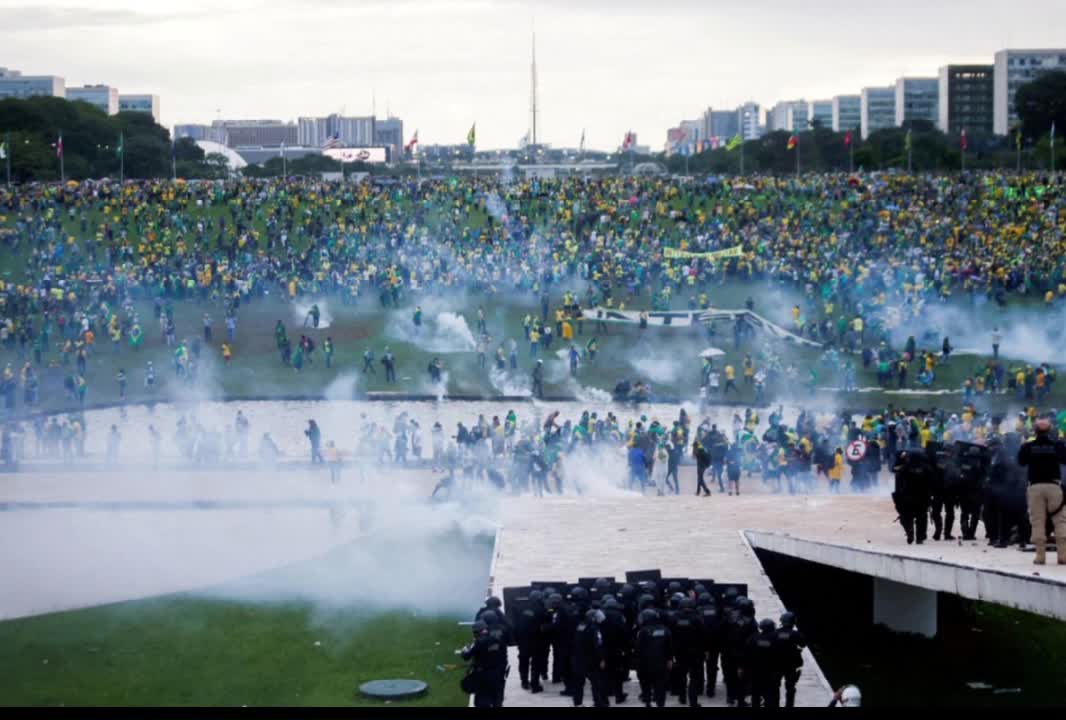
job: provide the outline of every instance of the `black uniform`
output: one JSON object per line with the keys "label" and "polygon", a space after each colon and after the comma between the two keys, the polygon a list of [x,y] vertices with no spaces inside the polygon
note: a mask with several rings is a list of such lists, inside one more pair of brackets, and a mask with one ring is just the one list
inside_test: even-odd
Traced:
{"label": "black uniform", "polygon": [[933,539],[940,540],[943,534],[944,539],[952,539],[951,532],[954,522],[955,492],[953,488],[957,479],[957,471],[950,450],[944,447],[942,443],[930,441],[927,446],[926,451],[934,467],[933,479],[930,496],[931,504],[930,516],[934,526]]}
{"label": "black uniform", "polygon": [[675,620],[673,628],[675,665],[678,669],[679,681],[679,701],[683,704],[687,703],[694,708],[699,706],[698,698],[703,691],[703,670],[704,650],[703,624],[699,612],[693,607],[682,609]]}
{"label": "black uniform", "polygon": [[616,603],[610,603],[603,610],[605,618],[600,625],[600,630],[603,635],[606,650],[607,694],[614,695],[616,703],[624,702],[627,696],[623,691],[623,685],[629,674],[630,661],[631,631],[624,610]]}
{"label": "black uniform", "polygon": [[785,688],[785,707],[794,707],[797,683],[800,676],[803,663],[802,651],[806,646],[806,639],[802,633],[794,627],[783,623],[776,633],[781,662],[780,673],[784,680]]}
{"label": "black uniform", "polygon": [[748,640],[757,633],[757,626],[750,612],[743,608],[739,608],[731,616],[726,626],[722,660],[723,674],[727,692],[727,701],[738,706],[746,706],[746,698],[749,693],[747,686],[750,676],[741,674],[741,669],[744,664]]}
{"label": "black uniform", "polygon": [[771,624],[750,637],[745,648],[744,662],[745,674],[751,685],[752,707],[780,707],[780,679],[779,670],[781,666],[780,649],[777,641],[776,632]]}
{"label": "black uniform", "polygon": [[959,485],[960,523],[963,540],[974,540],[981,511],[984,488],[987,478],[987,457],[985,449],[980,446],[961,442],[956,444],[959,455],[958,465],[960,481]]}
{"label": "black uniform", "polygon": [[935,470],[927,457],[922,452],[913,451],[900,454],[897,463],[893,469],[895,474],[895,490],[891,495],[909,544],[915,541],[922,543],[926,538],[931,486],[934,478]]}
{"label": "black uniform", "polygon": [[1000,442],[994,442],[990,447],[991,452],[984,495],[983,520],[989,539],[989,544],[1003,549],[1008,546],[1012,526],[1009,508],[1010,482],[1010,459],[1006,450]]}
{"label": "black uniform", "polygon": [[580,621],[575,630],[572,660],[573,680],[573,706],[581,706],[583,702],[585,681],[589,681],[595,707],[608,707],[606,675],[606,653],[603,637],[597,622],[586,617]]}
{"label": "black uniform", "polygon": [[551,678],[553,683],[563,682],[563,694],[570,694],[572,689],[571,682],[571,659],[574,629],[576,625],[572,613],[572,609],[565,602],[560,604],[551,612],[550,637],[552,656],[552,665]]}
{"label": "black uniform", "polygon": [[712,603],[701,604],[699,609],[702,623],[703,639],[703,645],[706,673],[706,691],[708,697],[714,697],[717,680],[719,656],[721,652],[725,618],[724,612]]}
{"label": "black uniform", "polygon": [[515,634],[519,658],[519,673],[522,687],[537,692],[542,691],[539,658],[543,655],[545,662],[547,657],[544,629],[549,620],[548,613],[542,600],[530,599],[520,611],[516,619]]}
{"label": "black uniform", "polygon": [[672,632],[659,620],[655,619],[644,623],[637,634],[636,649],[637,665],[642,697],[647,707],[653,702],[659,707],[664,707],[666,698],[669,675],[669,668],[673,654]]}
{"label": "black uniform", "polygon": [[463,689],[473,693],[475,707],[501,707],[502,703],[507,659],[507,647],[498,634],[494,634],[485,629],[475,640],[473,644],[464,649],[462,653],[463,659],[472,662],[464,681]]}

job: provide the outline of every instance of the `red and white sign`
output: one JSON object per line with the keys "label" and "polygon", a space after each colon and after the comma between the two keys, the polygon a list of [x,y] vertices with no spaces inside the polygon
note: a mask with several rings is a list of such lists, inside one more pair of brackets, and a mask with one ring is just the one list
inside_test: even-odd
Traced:
{"label": "red and white sign", "polygon": [[858,439],[850,443],[849,443],[845,451],[846,458],[852,462],[856,462],[860,461],[864,458],[867,451],[867,445],[865,441],[860,439]]}

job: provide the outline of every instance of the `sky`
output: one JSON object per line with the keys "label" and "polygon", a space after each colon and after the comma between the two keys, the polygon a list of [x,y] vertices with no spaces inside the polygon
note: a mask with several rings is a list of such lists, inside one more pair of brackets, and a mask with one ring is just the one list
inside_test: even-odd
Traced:
{"label": "sky", "polygon": [[889,84],[902,75],[933,76],[944,63],[991,62],[996,51],[1008,47],[1066,47],[1066,15],[1061,0],[849,0],[298,0],[183,0],[179,3],[154,0],[0,0],[0,65],[27,73],[64,76],[67,86],[106,83],[122,91],[159,94],[163,125],[229,119],[272,118],[287,120],[336,112],[384,117],[387,111],[403,119],[407,138],[417,129],[420,143],[461,143],[475,121],[479,148],[513,147],[529,128],[531,32],[536,31],[539,84],[538,141],[575,147],[584,129],[587,148],[614,149],[631,129],[640,143],[662,148],[666,130],[711,108],[728,110],[749,99],[767,107],[780,100],[819,99]]}

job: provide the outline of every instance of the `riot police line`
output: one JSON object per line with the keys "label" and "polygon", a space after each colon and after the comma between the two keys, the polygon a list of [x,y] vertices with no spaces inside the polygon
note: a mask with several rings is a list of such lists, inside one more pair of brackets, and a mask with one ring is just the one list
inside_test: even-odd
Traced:
{"label": "riot police line", "polygon": [[930,441],[925,448],[912,448],[901,453],[894,468],[896,481],[893,499],[908,542],[923,543],[927,533],[927,518],[931,518],[934,526],[933,539],[953,539],[955,509],[959,509],[960,533],[963,540],[976,540],[978,521],[983,522],[988,544],[1003,548],[1014,542],[1026,550],[1032,542],[1035,564],[1045,564],[1048,537],[1054,535],[1059,565],[1066,565],[1066,504],[1062,484],[1062,466],[1066,465],[1066,445],[1057,436],[1050,418],[1044,417],[1033,423],[1034,438],[1023,444],[1019,433],[993,434],[985,445],[959,441],[950,446]]}
{"label": "riot police line", "polygon": [[533,694],[545,692],[549,683],[576,706],[584,706],[587,686],[592,705],[602,707],[627,703],[631,672],[636,671],[640,702],[646,707],[663,707],[670,695],[680,704],[698,708],[702,697],[716,697],[720,668],[728,705],[779,707],[784,686],[786,707],[794,706],[806,639],[797,628],[794,613],[786,612],[780,618],[780,625],[768,617],[756,623],[755,605],[747,596],[747,585],[683,578],[662,578],[659,570],[628,572],[624,583],[610,578],[582,578],[575,584],[563,582],[533,582],[529,586],[503,588],[506,610],[500,598],[489,597],[473,622],[473,642],[458,652],[470,662],[462,688],[473,695],[475,707],[503,707],[508,665],[508,646],[516,646],[521,689]]}

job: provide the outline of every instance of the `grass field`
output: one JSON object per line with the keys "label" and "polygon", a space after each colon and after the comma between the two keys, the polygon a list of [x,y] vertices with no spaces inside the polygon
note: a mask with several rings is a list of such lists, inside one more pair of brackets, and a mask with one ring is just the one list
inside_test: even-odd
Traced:
{"label": "grass field", "polygon": [[[430,383],[426,368],[434,356],[440,356],[448,376],[445,393],[484,396],[514,394],[527,388],[533,362],[523,338],[522,319],[526,313],[540,314],[531,299],[459,295],[449,299],[408,297],[399,310],[382,309],[373,297],[353,307],[333,301],[320,305],[333,316],[330,328],[303,329],[303,316],[294,305],[274,297],[241,305],[232,366],[223,367],[219,348],[225,334],[222,305],[189,301],[174,303],[178,338],[202,337],[202,313],[209,312],[214,320],[214,343],[203,348],[204,388],[215,397],[316,396],[350,392],[351,384],[330,385],[343,376],[354,378],[356,390],[435,394],[440,390]],[[738,371],[747,351],[758,359],[759,339],[734,350],[730,326],[720,323],[717,337],[708,337],[704,328],[682,329],[651,328],[642,332],[631,326],[610,325],[610,333],[597,335],[600,350],[595,364],[582,363],[574,383],[569,377],[565,359],[556,355],[567,346],[555,341],[547,355],[546,394],[573,395],[578,386],[611,390],[619,379],[650,379],[655,394],[664,397],[696,398],[700,367],[699,352],[711,345],[727,352],[716,361],[719,368],[731,363]],[[100,338],[87,366],[87,406],[119,401],[117,370],[126,369],[130,401],[188,398],[191,389],[174,377],[172,351],[162,340],[149,303],[139,304],[146,340],[136,353],[124,343],[115,354],[108,340]],[[820,350],[788,347],[787,352],[799,371],[799,382],[768,395],[768,400],[795,400],[817,406],[843,406],[859,410],[884,407],[888,402],[902,408],[959,407],[961,395],[898,394],[873,391],[858,393],[818,392],[813,401],[806,387],[807,369],[819,363]],[[444,351],[425,341],[439,312],[460,314],[476,335],[476,308],[483,304],[492,341],[488,359],[490,369],[497,344],[513,337],[518,341],[519,369],[494,382],[478,367],[476,352],[451,345]],[[787,315],[795,297],[786,287],[733,282],[710,292],[714,306],[739,309],[749,295],[756,299],[756,310],[787,326]],[[63,367],[55,343],[39,369],[41,408],[48,410],[72,410],[78,406],[63,394],[63,379],[75,366]],[[314,361],[299,373],[280,364],[273,333],[276,321],[284,321],[291,342],[308,333],[318,344]],[[935,391],[958,391],[967,374],[984,362],[984,356],[956,356],[950,365],[939,368]],[[397,384],[387,384],[379,359],[388,345],[397,359]],[[418,302],[422,302],[427,325],[421,338],[412,337],[411,313]],[[1017,405],[1012,396],[985,396],[982,405],[1000,413]],[[156,368],[158,387],[150,395],[143,386],[144,368],[150,359]],[[325,369],[321,351],[326,336],[332,337],[336,349],[332,369]],[[876,386],[873,368],[864,371],[856,356],[859,388]],[[369,348],[375,353],[375,375],[362,374],[362,352]],[[10,363],[17,370],[22,361],[16,351],[0,350],[0,363]],[[740,383],[740,393],[729,398],[747,403],[755,401],[754,390]],[[650,299],[644,296],[627,299],[627,308],[649,307]],[[596,328],[586,321],[583,335],[574,338],[581,349]],[[839,380],[822,370],[819,387],[839,386]],[[1061,385],[1048,402],[1063,404]],[[987,324],[995,324],[998,309],[988,309]],[[688,300],[678,297],[673,306],[683,309]]]}
{"label": "grass field", "polygon": [[[410,611],[342,607],[295,600],[255,602],[245,598],[250,588],[288,584],[299,578],[311,578],[337,561],[334,554],[217,588],[206,594],[168,596],[0,622],[0,705],[63,706],[374,706],[382,703],[358,696],[357,686],[371,679],[410,678],[428,682],[427,695],[397,705],[465,706],[468,698],[458,687],[464,664],[452,652],[469,641],[469,630],[457,624],[458,616],[417,615]],[[448,546],[469,558],[469,577],[458,578],[446,591],[460,594],[474,612],[487,578],[491,541]]]}

